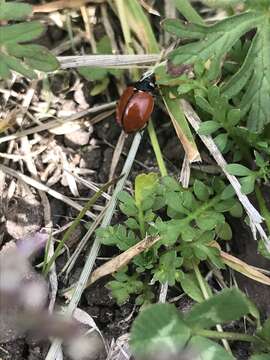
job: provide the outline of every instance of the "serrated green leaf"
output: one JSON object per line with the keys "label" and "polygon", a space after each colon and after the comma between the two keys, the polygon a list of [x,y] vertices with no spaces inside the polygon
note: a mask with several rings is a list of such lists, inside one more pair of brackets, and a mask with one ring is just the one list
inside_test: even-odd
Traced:
{"label": "serrated green leaf", "polygon": [[150,173],[148,174],[141,174],[136,177],[135,182],[135,202],[138,207],[142,206],[143,201],[145,201],[147,196],[151,195],[154,192],[158,182],[158,175],[155,173]]}
{"label": "serrated green leaf", "polygon": [[217,324],[227,323],[231,321],[240,319],[241,317],[246,315],[250,313],[254,314],[254,306],[251,302],[240,290],[235,288],[231,289],[226,289],[222,291],[217,295],[214,296],[200,304],[196,304],[187,315],[185,318],[186,321],[190,326],[198,328],[209,328]]}
{"label": "serrated green leaf", "polygon": [[193,187],[193,189],[194,193],[198,200],[203,201],[207,201],[210,195],[210,189],[201,181],[196,179],[194,182]]}
{"label": "serrated green leaf", "polygon": [[173,191],[178,191],[182,190],[182,188],[180,184],[177,180],[172,177],[168,176],[164,176],[166,177],[162,177],[161,182],[166,188],[166,190]]}
{"label": "serrated green leaf", "polygon": [[126,226],[132,230],[136,230],[140,228],[139,225],[135,219],[131,218],[127,219],[125,222]]}
{"label": "serrated green leaf", "polygon": [[168,206],[170,208],[176,212],[178,213],[189,214],[190,212],[188,208],[184,206],[184,197],[183,192],[167,192],[169,193],[165,194],[166,203]]}
{"label": "serrated green leaf", "polygon": [[131,330],[130,344],[133,354],[137,357],[143,357],[147,358],[151,355],[157,354],[161,351],[165,353],[175,352],[184,347],[190,336],[190,330],[181,319],[180,314],[173,305],[167,304],[155,304],[142,311],[133,323]]}
{"label": "serrated green leaf", "polygon": [[242,65],[238,71],[222,86],[222,94],[228,98],[229,99],[230,99],[239,93],[244,87],[248,81],[252,73],[253,61],[253,59],[255,55],[255,49],[254,42],[252,42],[245,59]]}
{"label": "serrated green leaf", "polygon": [[239,164],[228,164],[227,166],[226,164],[226,169],[231,175],[240,176],[248,176],[252,174],[252,171],[248,168],[243,165]]}
{"label": "serrated green leaf", "polygon": [[270,123],[269,114],[270,92],[270,64],[269,53],[270,41],[269,20],[267,17],[259,27],[258,26],[257,33],[253,41],[255,45],[256,56],[253,61],[253,71],[246,91],[240,104],[241,109],[244,109],[244,113],[248,111],[248,120],[247,125],[250,131],[257,132],[261,132],[266,125]]}
{"label": "serrated green leaf", "polygon": [[21,3],[15,2],[17,3],[5,2],[0,2],[0,21],[5,20],[18,20],[22,19],[26,17],[32,13],[32,6],[29,4],[25,3]]}
{"label": "serrated green leaf", "polygon": [[203,135],[210,135],[216,131],[221,128],[221,124],[211,120],[209,121],[202,122],[198,130],[198,134]]}
{"label": "serrated green leaf", "polygon": [[188,26],[180,20],[176,19],[167,19],[162,22],[162,24],[165,30],[166,31],[181,38],[195,38],[199,39],[203,37],[205,34],[205,29],[203,26],[199,26],[194,24],[189,24]]}
{"label": "serrated green leaf", "polygon": [[203,230],[210,230],[214,229],[216,225],[223,223],[225,220],[223,215],[219,213],[208,211],[210,212],[205,212],[197,218],[195,220],[198,227]]}
{"label": "serrated green leaf", "polygon": [[181,266],[183,262],[181,258],[177,256],[177,254],[175,250],[171,250],[173,251],[169,251],[159,257],[159,264],[157,268],[155,269],[154,274],[153,280],[155,281],[159,281],[160,283],[164,283],[168,282],[169,286],[174,286],[175,284],[175,280],[177,272],[177,269]]}
{"label": "serrated green leaf", "polygon": [[[262,14],[254,12],[251,13],[247,12],[242,14],[233,16],[225,19],[211,26],[205,27],[206,31],[207,31],[204,39],[200,39],[199,41],[184,45],[175,50],[169,55],[174,64],[194,63],[198,58],[198,57],[204,61],[215,59],[215,62],[220,64],[222,59],[225,55],[228,52],[241,36],[251,29],[255,27],[261,22],[263,18]],[[216,66],[214,71],[211,75],[212,80],[217,76],[220,69]]]}
{"label": "serrated green leaf", "polygon": [[174,219],[166,222],[158,221],[157,220],[155,225],[161,237],[163,243],[167,245],[173,245],[177,240],[180,235],[183,225],[181,221],[182,220],[174,220]]}

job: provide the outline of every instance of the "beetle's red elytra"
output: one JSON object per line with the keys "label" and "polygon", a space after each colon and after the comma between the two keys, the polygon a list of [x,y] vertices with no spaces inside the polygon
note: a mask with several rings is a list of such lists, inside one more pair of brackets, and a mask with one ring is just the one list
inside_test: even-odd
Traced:
{"label": "beetle's red elytra", "polygon": [[133,86],[128,86],[121,96],[116,109],[116,119],[118,123],[123,129],[126,133],[130,133],[138,131],[144,128],[148,121],[150,117],[154,107],[154,100],[152,94],[155,85],[151,82],[152,81],[148,78],[137,83]]}

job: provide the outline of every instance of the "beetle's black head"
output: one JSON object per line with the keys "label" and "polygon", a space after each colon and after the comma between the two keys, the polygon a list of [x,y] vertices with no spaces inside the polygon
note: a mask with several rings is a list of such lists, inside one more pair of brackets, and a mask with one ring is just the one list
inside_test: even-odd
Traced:
{"label": "beetle's black head", "polygon": [[155,77],[153,73],[151,76],[144,78],[141,80],[135,83],[135,85],[134,85],[137,90],[148,92],[154,92],[156,85],[155,81]]}

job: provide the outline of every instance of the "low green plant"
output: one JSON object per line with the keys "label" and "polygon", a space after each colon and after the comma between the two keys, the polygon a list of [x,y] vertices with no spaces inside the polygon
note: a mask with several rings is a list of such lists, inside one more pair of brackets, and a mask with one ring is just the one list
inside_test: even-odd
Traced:
{"label": "low green plant", "polygon": [[[9,25],[0,26],[0,78],[6,79],[11,75],[11,71],[15,71],[28,78],[32,79],[37,77],[35,70],[46,72],[54,71],[60,66],[56,58],[43,46],[29,43],[41,36],[45,30],[44,25],[37,21],[24,22],[16,23]],[[28,3],[7,2],[4,0],[0,0],[0,21],[15,21],[24,19],[32,13],[32,8]]]}
{"label": "low green plant", "polygon": [[230,240],[232,236],[232,231],[225,217],[226,213],[236,217],[242,217],[242,207],[235,197],[233,192],[229,191],[223,181],[215,178],[210,187],[196,178],[189,190],[185,189],[175,180],[169,176],[160,178],[154,173],[138,175],[135,181],[135,190],[134,197],[126,192],[121,192],[119,196],[120,210],[127,218],[124,223],[97,230],[100,241],[105,245],[116,245],[120,251],[125,251],[148,235],[159,235],[162,239],[149,250],[135,257],[130,265],[114,276],[115,280],[107,284],[119,303],[126,301],[131,293],[139,295],[136,301],[139,305],[145,300],[149,300],[149,295],[154,288],[155,283],[167,283],[172,286],[177,283],[181,284],[183,289],[196,301],[201,301],[203,298],[193,273],[193,264],[197,265],[202,261],[209,261],[219,268],[223,267],[218,250],[212,243],[217,240]]}
{"label": "low green plant", "polygon": [[[194,356],[206,360],[216,359],[225,360],[235,359],[233,355],[229,353],[220,345],[216,341],[222,339],[226,339],[230,341],[242,341],[252,343],[254,354],[249,360],[265,360],[269,358],[269,354],[264,353],[270,351],[270,334],[269,329],[270,323],[269,318],[261,327],[259,319],[259,313],[255,305],[241,292],[237,289],[233,288],[231,289],[226,289],[211,298],[193,306],[188,313],[183,314],[176,309],[174,305],[170,304],[159,304],[151,305],[142,311],[133,323],[131,330],[130,345],[134,355],[139,359],[145,359],[160,353],[165,354],[169,357],[178,354],[178,357],[183,352],[187,355]],[[257,321],[257,326],[252,335],[244,333],[232,332],[219,332],[215,330],[211,330],[216,324],[226,324],[239,319],[250,314]]]}
{"label": "low green plant", "polygon": [[[122,70],[110,68],[92,67],[83,66],[78,68],[79,74],[83,76],[87,80],[93,83],[94,85],[90,92],[90,96],[95,96],[103,92],[107,89],[110,79],[110,75],[117,78],[121,76]],[[104,35],[96,44],[97,48],[97,54],[112,54],[112,49],[109,37]]]}

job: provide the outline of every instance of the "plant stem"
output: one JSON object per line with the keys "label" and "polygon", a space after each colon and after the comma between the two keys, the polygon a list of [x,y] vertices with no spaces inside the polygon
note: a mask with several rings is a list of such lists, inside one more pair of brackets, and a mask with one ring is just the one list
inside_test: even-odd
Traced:
{"label": "plant stem", "polygon": [[197,264],[196,265],[193,261],[193,267],[195,274],[196,277],[202,292],[205,299],[209,299],[210,296],[209,295],[207,290],[203,279]]}
{"label": "plant stem", "polygon": [[264,217],[269,233],[270,231],[270,213],[269,209],[268,209],[264,198],[260,189],[258,185],[256,183],[255,188],[255,192],[256,196],[260,209],[261,212],[263,217]]}
{"label": "plant stem", "polygon": [[162,176],[163,177],[168,175],[167,171],[163,158],[162,154],[157,137],[153,124],[151,118],[148,125],[148,131],[151,142],[156,158],[160,172]]}
{"label": "plant stem", "polygon": [[223,339],[237,341],[256,342],[260,341],[260,339],[255,336],[251,335],[244,334],[231,332],[220,332],[212,330],[199,329],[194,331],[196,335],[202,336],[215,339]]}
{"label": "plant stem", "polygon": [[[193,267],[195,274],[196,277],[202,292],[205,299],[209,299],[210,296],[212,296],[212,294],[208,292],[207,288],[206,288],[204,280],[201,274],[197,264],[193,263]],[[226,338],[227,337],[222,337],[222,336],[224,333],[221,325],[219,324],[216,325],[217,331],[218,332],[214,331],[212,332],[219,334],[223,344],[224,348],[231,354],[232,354],[232,352],[229,344]],[[211,292],[211,289],[208,290]]]}
{"label": "plant stem", "polygon": [[204,21],[197,11],[193,8],[189,1],[190,0],[175,0],[175,5],[179,12],[190,22],[198,24],[204,25]]}
{"label": "plant stem", "polygon": [[140,229],[140,231],[142,239],[145,237],[145,227],[144,216],[143,212],[141,208],[139,208],[138,218]]}

